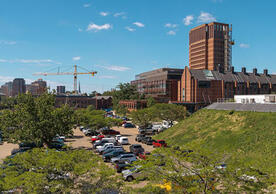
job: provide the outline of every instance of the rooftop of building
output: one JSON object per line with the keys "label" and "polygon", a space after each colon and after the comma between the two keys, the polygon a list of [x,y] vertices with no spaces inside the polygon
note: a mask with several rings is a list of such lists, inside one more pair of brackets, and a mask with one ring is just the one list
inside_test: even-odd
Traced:
{"label": "rooftop of building", "polygon": [[141,73],[135,76],[137,81],[137,79],[141,79],[145,77],[156,76],[160,75],[173,74],[177,74],[181,75],[183,73],[184,69],[174,68],[158,68],[160,69],[156,69],[151,71]]}
{"label": "rooftop of building", "polygon": [[259,73],[258,74],[257,69],[253,69],[253,72],[246,72],[246,68],[243,68],[243,71],[239,72],[235,72],[233,66],[231,71],[229,71],[223,72],[206,70],[204,69],[189,69],[190,72],[193,77],[200,81],[222,80],[226,82],[232,82],[245,83],[243,82],[267,84],[269,83],[276,84],[276,75],[272,74],[269,74],[267,70],[266,71],[265,69],[263,73]]}
{"label": "rooftop of building", "polygon": [[195,27],[190,30],[190,32],[203,27],[206,26],[210,26],[215,24],[220,25],[225,25],[229,26],[229,24],[218,22],[213,22],[209,23],[206,23]]}

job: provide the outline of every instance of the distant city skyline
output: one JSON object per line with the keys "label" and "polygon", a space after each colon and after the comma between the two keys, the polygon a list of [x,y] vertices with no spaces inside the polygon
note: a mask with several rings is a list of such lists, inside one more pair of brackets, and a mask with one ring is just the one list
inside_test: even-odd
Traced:
{"label": "distant city skyline", "polygon": [[82,92],[90,93],[95,90],[101,92],[112,89],[121,82],[129,82],[134,79],[136,74],[163,67],[182,68],[189,65],[189,31],[196,26],[214,21],[233,24],[233,38],[236,44],[233,48],[233,66],[239,71],[244,65],[250,72],[253,68],[268,69],[269,73],[276,73],[276,57],[274,53],[276,49],[274,32],[276,28],[272,23],[272,19],[276,17],[274,9],[276,2],[272,1],[253,1],[246,0],[242,1],[236,0],[197,0],[193,1],[179,0],[164,1],[152,0],[119,0],[115,1],[109,0],[86,0],[74,1],[62,0],[58,1],[52,0],[45,1],[25,0],[18,1],[10,0],[0,2],[0,85],[17,78],[25,78],[27,85],[41,77],[54,90],[58,84],[66,86],[66,90],[73,90],[73,76],[33,76],[32,73],[49,71],[60,66],[62,71],[67,71],[76,64],[90,70],[99,71],[95,77],[85,75],[77,77],[81,84]]}

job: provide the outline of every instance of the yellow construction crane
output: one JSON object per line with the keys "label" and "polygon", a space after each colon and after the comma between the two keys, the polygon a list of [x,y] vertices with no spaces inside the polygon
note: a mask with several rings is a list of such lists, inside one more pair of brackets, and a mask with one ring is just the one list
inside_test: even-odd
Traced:
{"label": "yellow construction crane", "polygon": [[[52,75],[73,75],[74,77],[74,93],[76,94],[78,93],[77,88],[77,75],[92,75],[92,77],[96,74],[98,73],[95,71],[82,72],[78,72],[77,69],[78,67],[82,68],[80,66],[74,65],[74,72],[59,72],[59,71],[56,73],[49,73],[45,72],[39,73],[35,73],[32,75],[41,75],[45,76]],[[85,70],[87,71],[86,68]],[[83,67],[82,69],[84,69]]]}

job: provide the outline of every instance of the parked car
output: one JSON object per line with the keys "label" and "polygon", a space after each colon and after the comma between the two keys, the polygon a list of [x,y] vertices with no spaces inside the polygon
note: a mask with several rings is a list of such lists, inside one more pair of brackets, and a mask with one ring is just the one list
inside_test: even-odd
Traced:
{"label": "parked car", "polygon": [[152,137],[146,136],[142,138],[141,141],[142,143],[147,144],[147,142],[151,140],[152,142]]}
{"label": "parked car", "polygon": [[128,145],[129,143],[128,138],[126,137],[120,137],[119,141],[118,142],[122,145]]}
{"label": "parked car", "polygon": [[105,144],[97,146],[96,149],[97,152],[99,152],[103,151],[106,147],[112,145],[110,146],[114,147],[114,144],[112,143],[105,143]]}
{"label": "parked car", "polygon": [[137,142],[141,142],[142,138],[146,137],[145,136],[144,134],[138,134],[135,139]]}
{"label": "parked car", "polygon": [[134,144],[129,147],[130,151],[131,152],[136,155],[140,154],[138,153],[143,153],[144,152],[144,148],[139,144]]}
{"label": "parked car", "polygon": [[98,140],[94,142],[93,147],[95,150],[97,146],[102,146],[106,143],[111,143],[107,140],[103,139],[102,140]]}
{"label": "parked car", "polygon": [[105,136],[103,135],[99,135],[97,136],[92,136],[91,138],[91,142],[94,143],[95,141],[103,139]]}
{"label": "parked car", "polygon": [[122,150],[124,149],[120,146],[116,146],[112,145],[114,146],[111,145],[105,148],[101,151],[99,153],[101,154],[106,153],[110,151],[118,150]]}
{"label": "parked car", "polygon": [[153,140],[153,141],[152,145],[153,143],[153,147],[167,147],[167,145],[165,141],[163,140]]}
{"label": "parked car", "polygon": [[111,162],[114,163],[116,163],[121,160],[124,161],[132,162],[137,160],[136,156],[135,155],[131,153],[126,153],[128,154],[122,154],[116,157],[111,158]]}
{"label": "parked car", "polygon": [[127,168],[131,166],[131,163],[130,163],[126,161],[118,161],[115,166],[115,168],[118,174],[119,173],[120,173]]}
{"label": "parked car", "polygon": [[120,133],[121,132],[111,129],[107,130],[102,131],[102,134],[105,135],[119,135]]}
{"label": "parked car", "polygon": [[114,151],[125,151],[123,147],[119,146],[115,146],[111,149],[106,150],[102,153],[103,155]]}
{"label": "parked car", "polygon": [[146,138],[144,142],[145,142],[146,145],[153,145],[154,140],[150,137]]}
{"label": "parked car", "polygon": [[111,159],[111,158],[116,157],[122,154],[123,154],[127,153],[123,150],[114,150],[108,153],[104,154],[103,155],[102,157],[105,162],[112,160]]}
{"label": "parked car", "polygon": [[151,153],[149,152],[141,152],[143,153],[139,153],[138,157],[141,159],[145,160]]}
{"label": "parked car", "polygon": [[56,149],[60,149],[65,145],[63,141],[52,141],[49,145],[48,147],[54,149],[52,148]]}
{"label": "parked car", "polygon": [[141,166],[137,166],[123,171],[122,172],[124,179],[125,180],[129,182],[130,182],[137,178],[142,176]]}
{"label": "parked car", "polygon": [[135,128],[136,126],[134,124],[130,123],[126,123],[122,126],[125,128]]}
{"label": "parked car", "polygon": [[116,135],[115,138],[116,141],[119,141],[120,137],[123,137],[120,135]]}

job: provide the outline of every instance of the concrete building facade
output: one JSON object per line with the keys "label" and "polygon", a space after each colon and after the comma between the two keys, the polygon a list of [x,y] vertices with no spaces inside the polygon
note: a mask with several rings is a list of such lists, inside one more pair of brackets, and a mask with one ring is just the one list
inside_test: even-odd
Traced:
{"label": "concrete building facade", "polygon": [[159,69],[147,72],[136,75],[136,79],[133,81],[131,81],[131,84],[137,86],[137,89],[140,94],[144,94],[146,97],[150,96],[156,99],[156,101],[166,103],[170,101],[174,101],[177,100],[177,84],[178,82],[181,78],[183,71],[183,69],[163,68]]}

